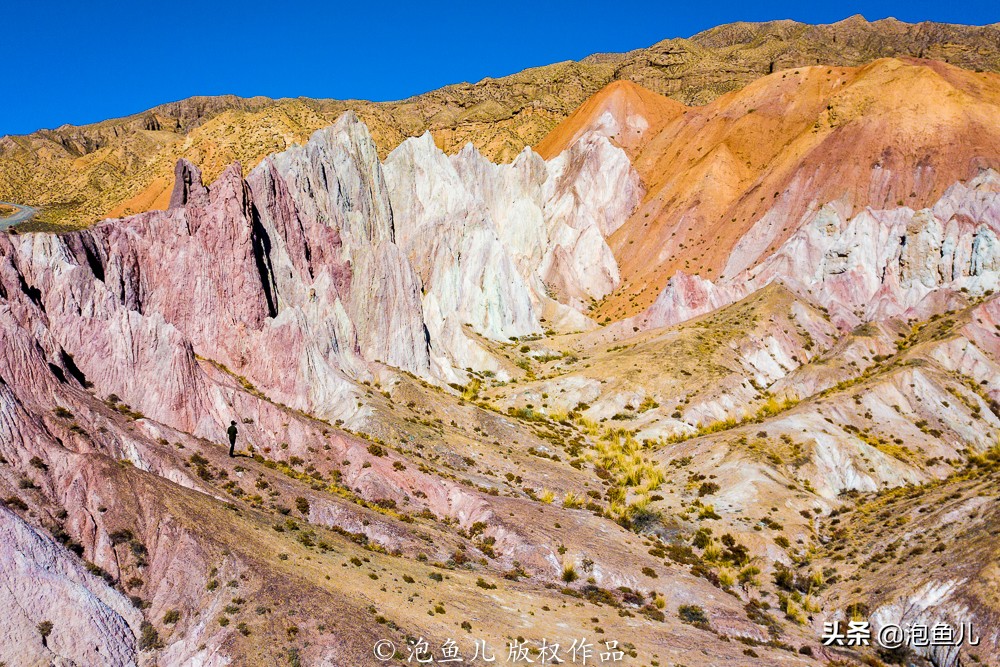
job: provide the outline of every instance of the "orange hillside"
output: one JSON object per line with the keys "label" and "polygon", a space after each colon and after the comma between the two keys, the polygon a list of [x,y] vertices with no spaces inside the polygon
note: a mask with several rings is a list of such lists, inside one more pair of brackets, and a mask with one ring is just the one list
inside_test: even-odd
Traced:
{"label": "orange hillside", "polygon": [[[940,62],[912,59],[883,59],[858,68],[819,66],[777,72],[701,107],[686,108],[632,84],[615,83],[599,92],[536,147],[543,156],[553,155],[585,131],[599,126],[604,111],[611,111],[620,127],[649,126],[645,132],[614,138],[627,150],[648,191],[641,208],[609,240],[622,269],[623,286],[602,304],[600,313],[615,318],[635,312],[650,304],[670,276],[680,270],[715,279],[727,269],[730,274],[758,261],[792,233],[809,207],[840,199],[851,211],[904,204],[916,209],[933,203],[953,182],[972,177],[982,167],[1000,168],[1000,75],[963,70]],[[752,254],[729,260],[735,244],[772,208],[763,242]]]}
{"label": "orange hillside", "polygon": [[563,151],[585,132],[596,128],[610,118],[612,126],[603,128],[610,138],[632,156],[638,148],[655,135],[669,122],[681,115],[687,107],[678,102],[650,91],[630,81],[620,80],[608,85],[591,97],[550,133],[534,148],[545,160],[554,157]]}

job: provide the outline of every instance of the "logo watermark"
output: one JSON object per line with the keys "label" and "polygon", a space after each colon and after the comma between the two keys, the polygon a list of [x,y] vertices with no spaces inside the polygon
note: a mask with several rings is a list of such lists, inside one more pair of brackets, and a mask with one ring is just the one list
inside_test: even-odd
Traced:
{"label": "logo watermark", "polygon": [[448,638],[434,651],[428,641],[422,637],[407,642],[405,655],[398,652],[394,643],[385,639],[377,641],[373,648],[374,657],[381,662],[397,659],[411,664],[435,664],[476,663],[491,664],[496,663],[549,665],[566,664],[593,665],[620,663],[626,654],[615,640],[603,641],[596,645],[585,638],[575,639],[567,645],[543,639],[539,642],[531,643],[523,639],[507,642],[505,656],[502,650],[498,655],[483,639],[475,639],[469,651],[464,656],[458,643],[454,639]]}
{"label": "logo watermark", "polygon": [[971,623],[963,623],[956,627],[945,623],[938,623],[931,625],[916,623],[906,626],[890,623],[882,624],[874,635],[869,621],[832,622],[824,622],[822,638],[823,645],[848,647],[871,646],[873,639],[878,646],[888,649],[895,649],[904,646],[915,647],[948,646],[978,646],[981,640],[974,632]]}

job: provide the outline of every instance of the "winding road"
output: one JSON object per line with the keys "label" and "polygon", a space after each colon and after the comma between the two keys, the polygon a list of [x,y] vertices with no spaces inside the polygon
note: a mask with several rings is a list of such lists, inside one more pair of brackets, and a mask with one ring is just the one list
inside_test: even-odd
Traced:
{"label": "winding road", "polygon": [[34,208],[13,203],[0,201],[0,206],[8,206],[16,209],[12,215],[5,217],[0,217],[0,230],[6,229],[20,223],[27,221],[37,212]]}

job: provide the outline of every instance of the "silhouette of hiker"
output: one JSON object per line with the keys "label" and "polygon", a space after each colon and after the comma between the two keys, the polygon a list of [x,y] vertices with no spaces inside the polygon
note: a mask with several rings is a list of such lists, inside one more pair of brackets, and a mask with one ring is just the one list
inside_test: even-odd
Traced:
{"label": "silhouette of hiker", "polygon": [[229,457],[235,457],[234,450],[237,437],[238,431],[235,420],[233,420],[227,431],[230,443],[230,448]]}

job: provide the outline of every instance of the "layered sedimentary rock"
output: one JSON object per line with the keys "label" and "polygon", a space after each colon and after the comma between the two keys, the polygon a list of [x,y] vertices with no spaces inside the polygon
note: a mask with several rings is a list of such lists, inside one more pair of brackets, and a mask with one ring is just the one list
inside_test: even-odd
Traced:
{"label": "layered sedimentary rock", "polygon": [[740,239],[721,278],[715,282],[678,272],[644,313],[627,321],[650,327],[670,325],[735,301],[777,280],[830,311],[837,323],[845,327],[905,314],[923,318],[943,309],[949,294],[961,292],[976,296],[1000,290],[1000,178],[994,170],[985,170],[968,183],[955,183],[933,207],[916,211],[906,207],[883,210],[867,209],[848,219],[835,203],[807,214],[798,230],[772,253],[761,258],[759,248],[768,245],[771,223],[766,217]]}
{"label": "layered sedimentary rock", "polygon": [[842,219],[852,219],[867,209],[932,208],[954,183],[972,181],[982,169],[1000,169],[1000,135],[996,131],[1000,102],[1000,77],[966,71],[938,62],[902,58],[879,60],[863,67],[847,68],[818,65],[774,73],[701,107],[685,107],[625,81],[610,85],[589,100],[537,146],[542,155],[562,149],[587,131],[599,134],[625,149],[642,179],[646,194],[636,212],[607,240],[618,261],[622,283],[594,312],[599,319],[620,320],[647,308],[672,277],[681,272],[714,281],[759,264],[776,251],[824,206],[834,206]]}
{"label": "layered sedimentary rock", "polygon": [[[4,611],[4,619],[0,626],[0,660],[11,665],[45,664],[112,665],[135,664],[138,656],[136,636],[142,616],[125,596],[112,588],[101,578],[87,572],[77,560],[46,535],[41,534],[7,509],[0,507],[0,571],[4,584],[0,589],[0,606]],[[41,638],[38,627],[48,623],[48,634]]]}
{"label": "layered sedimentary rock", "polygon": [[429,134],[403,143],[385,161],[393,212],[400,223],[399,240],[422,282],[428,329],[439,354],[451,354],[457,366],[491,367],[483,353],[461,333],[466,323],[475,333],[497,341],[541,332],[543,328],[580,329],[593,326],[582,313],[589,301],[608,294],[619,282],[617,263],[605,240],[626,219],[641,198],[641,186],[624,153],[598,134],[587,134],[570,149],[547,163],[528,148],[510,165],[496,165],[483,158],[471,145],[452,158],[438,150]]}
{"label": "layered sedimentary rock", "polygon": [[[465,331],[498,340],[540,332],[546,314],[551,326],[582,329],[590,325],[582,313],[587,299],[601,297],[618,284],[617,264],[604,239],[635,209],[642,189],[625,155],[601,136],[585,136],[564,154],[547,163],[527,149],[512,165],[494,165],[470,148],[451,158],[435,147],[429,135],[404,142],[382,165],[366,128],[350,113],[335,125],[316,134],[308,144],[268,158],[247,177],[263,237],[268,245],[266,274],[273,277],[277,313],[311,303],[307,322],[335,322],[337,314],[329,309],[342,289],[339,305],[353,327],[362,359],[383,362],[423,376],[457,381],[457,367],[499,368]],[[312,266],[324,257],[337,258],[350,268],[343,285],[325,278]]]}
{"label": "layered sedimentary rock", "polygon": [[[23,285],[36,309],[18,317],[23,327],[36,318],[49,360],[68,354],[87,381],[150,416],[192,433],[207,433],[218,420],[218,411],[188,398],[206,396],[196,358],[209,359],[266,391],[273,400],[332,418],[353,414],[351,378],[369,378],[371,363],[379,362],[437,381],[459,381],[464,367],[500,369],[474,336],[499,340],[540,332],[546,315],[550,326],[585,328],[589,321],[580,313],[587,299],[601,296],[617,284],[617,265],[604,239],[631,213],[642,191],[625,155],[602,137],[586,136],[563,155],[547,163],[528,150],[512,165],[492,165],[471,149],[449,159],[426,137],[405,142],[382,166],[366,128],[350,113],[302,147],[268,158],[243,181],[237,164],[207,188],[194,164],[180,162],[173,207],[64,236],[28,235],[4,238],[4,262],[10,283]],[[145,378],[160,378],[153,391]]]}

